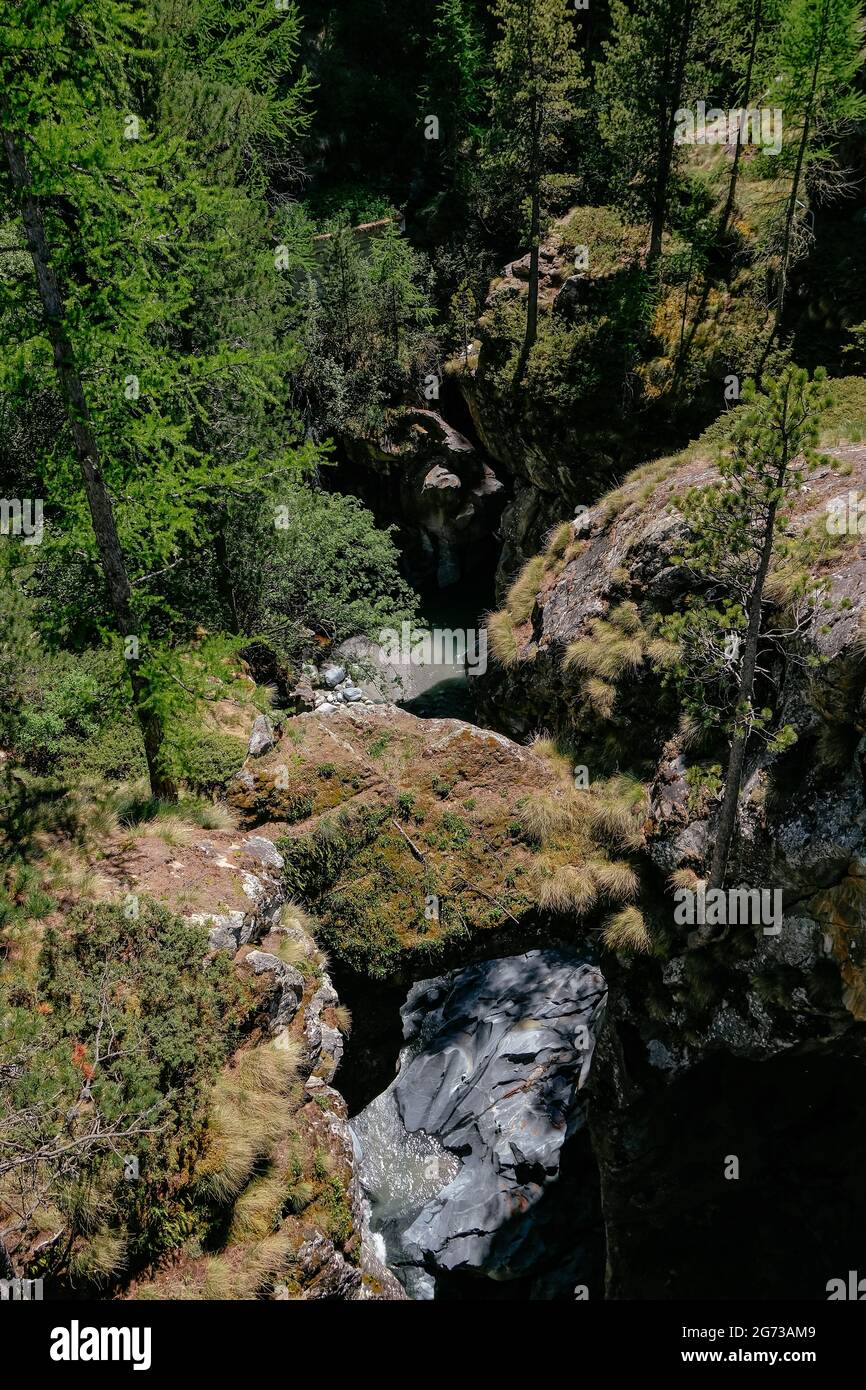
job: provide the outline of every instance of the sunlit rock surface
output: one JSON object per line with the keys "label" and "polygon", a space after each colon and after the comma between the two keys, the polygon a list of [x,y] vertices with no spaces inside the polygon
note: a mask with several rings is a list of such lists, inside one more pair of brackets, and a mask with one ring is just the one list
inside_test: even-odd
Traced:
{"label": "sunlit rock surface", "polygon": [[569,1204],[567,1221],[552,1221],[552,1207],[541,1199],[559,1177],[563,1146],[585,1123],[580,1092],[587,1078],[607,996],[604,978],[595,966],[557,951],[533,951],[489,962],[414,985],[402,1010],[406,1045],[394,1083],[352,1122],[363,1152],[362,1180],[372,1203],[373,1228],[382,1232],[390,1260],[416,1297],[432,1297],[438,1275],[453,1273],[482,1275],[504,1281],[531,1277],[574,1248],[576,1230],[592,1222],[594,1193]]}

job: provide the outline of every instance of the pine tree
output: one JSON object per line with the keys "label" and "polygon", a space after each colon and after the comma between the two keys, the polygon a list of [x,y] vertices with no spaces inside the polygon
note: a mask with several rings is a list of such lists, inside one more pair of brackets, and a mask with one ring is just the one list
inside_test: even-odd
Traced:
{"label": "pine tree", "polygon": [[[831,403],[822,368],[810,383],[807,371],[789,365],[775,378],[767,378],[760,393],[748,382],[730,450],[720,458],[720,482],[688,493],[680,506],[691,528],[682,559],[693,572],[702,593],[721,592],[721,599],[698,599],[666,625],[666,637],[677,639],[685,656],[679,675],[684,678],[689,713],[707,726],[717,725],[726,731],[730,740],[722,803],[716,824],[708,886],[722,887],[734,833],[745,758],[752,733],[765,732],[773,711],[755,707],[755,694],[761,642],[791,643],[796,627],[783,636],[766,633],[767,582],[774,553],[778,552],[789,520],[791,502],[802,487],[804,476],[820,462],[816,452],[821,414]],[[784,747],[792,731],[782,729],[774,737],[775,746]]]}
{"label": "pine tree", "polygon": [[612,36],[605,46],[605,60],[598,77],[602,135],[611,155],[619,199],[626,207],[650,218],[649,258],[652,262],[660,254],[668,204],[670,182],[675,163],[675,113],[684,105],[701,17],[701,0],[638,0],[632,5],[623,0],[611,0]]}
{"label": "pine tree", "polygon": [[493,55],[494,79],[491,143],[493,161],[506,170],[529,203],[530,266],[525,333],[514,383],[520,383],[537,333],[539,269],[539,248],[546,207],[545,175],[553,168],[565,130],[578,119],[576,96],[585,84],[581,60],[575,49],[573,15],[565,0],[497,0],[493,13],[500,28]]}
{"label": "pine tree", "polygon": [[797,131],[793,173],[783,221],[778,262],[778,288],[772,330],[765,349],[764,359],[781,326],[786,302],[791,266],[796,256],[796,232],[802,221],[807,182],[827,180],[835,162],[825,143],[866,112],[866,96],[854,86],[864,60],[862,0],[792,0],[785,12],[780,38],[780,62],[783,80],[777,88],[786,123],[792,123]]}

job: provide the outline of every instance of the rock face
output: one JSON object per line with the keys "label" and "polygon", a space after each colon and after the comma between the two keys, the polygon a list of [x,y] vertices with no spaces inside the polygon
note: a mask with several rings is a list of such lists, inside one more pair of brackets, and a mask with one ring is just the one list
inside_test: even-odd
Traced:
{"label": "rock face", "polygon": [[[547,322],[562,335],[573,327],[584,336],[593,367],[583,369],[587,387],[580,390],[580,366],[570,380],[568,361],[571,349],[565,337],[549,350],[548,368],[554,383],[526,381],[516,396],[502,375],[503,360],[510,351],[509,311],[526,297],[529,275],[529,254],[508,264],[491,285],[477,326],[478,350],[467,368],[453,373],[470,412],[475,432],[499,473],[509,481],[511,495],[499,528],[503,544],[498,577],[501,588],[541,545],[547,529],[580,504],[591,504],[623,463],[637,462],[645,445],[646,418],[639,424],[634,410],[636,382],[623,380],[623,354],[617,355],[609,333],[610,317],[643,273],[643,237],[641,229],[624,226],[611,209],[585,209],[569,215],[552,228],[539,250],[539,305],[542,333]],[[575,270],[575,246],[590,241],[593,251],[585,269]]]}
{"label": "rock face", "polygon": [[[437,1275],[474,1274],[502,1281],[530,1278],[561,1261],[569,1245],[586,1237],[594,1215],[591,1191],[555,1232],[542,1201],[547,1188],[559,1178],[563,1147],[586,1122],[580,1093],[588,1075],[606,998],[605,980],[595,966],[557,951],[530,951],[415,984],[401,1012],[406,1043],[396,1081],[352,1123],[364,1153],[364,1183],[381,1220],[394,1264],[401,1267],[416,1296],[431,1296]],[[420,1173],[417,1183],[405,1183],[407,1150]],[[394,1141],[399,1145],[397,1194],[393,1182]],[[390,1143],[382,1142],[393,1124]]]}
{"label": "rock face", "polygon": [[274,745],[274,731],[271,722],[267,716],[263,714],[256,718],[250,738],[248,748],[249,756],[258,757],[270,750]]}
{"label": "rock face", "polygon": [[[654,616],[682,603],[693,581],[674,561],[683,527],[676,496],[711,479],[715,468],[701,451],[641,471],[588,513],[585,527],[558,557],[545,557],[531,614],[517,629],[518,660],[485,679],[485,698],[523,738],[539,727],[560,732],[595,777],[594,759],[613,746],[621,769],[634,768],[649,793],[642,847],[632,857],[641,877],[640,905],[654,944],[651,955],[603,957],[610,998],[594,1061],[589,1112],[593,1152],[605,1197],[608,1297],[825,1297],[826,1280],[857,1263],[866,1225],[866,1199],[857,1173],[866,1156],[863,1107],[866,1004],[866,673],[861,636],[866,608],[866,547],[859,535],[843,538],[835,550],[799,538],[822,535],[829,500],[866,482],[866,448],[845,444],[831,449],[846,477],[822,468],[805,479],[788,530],[827,585],[830,601],[803,635],[813,666],[766,656],[776,720],[797,730],[797,743],[777,753],[758,740],[750,747],[729,879],[731,888],[763,888],[781,895],[781,931],[765,932],[759,922],[732,924],[718,940],[698,947],[691,930],[675,920],[671,873],[705,876],[719,802],[706,765],[710,759],[681,736],[676,699],[661,680],[650,650]],[[624,611],[635,653],[622,677],[611,677],[600,707],[588,697],[585,672],[562,661],[569,644],[589,640],[585,652]],[[742,1260],[757,1241],[762,1258]]]}
{"label": "rock face", "polygon": [[470,442],[434,410],[408,407],[396,414],[386,435],[378,441],[346,440],[345,446],[354,467],[353,482],[375,514],[399,523],[404,541],[404,554],[413,582],[448,588],[476,567],[479,548],[495,533],[505,499],[504,486]]}

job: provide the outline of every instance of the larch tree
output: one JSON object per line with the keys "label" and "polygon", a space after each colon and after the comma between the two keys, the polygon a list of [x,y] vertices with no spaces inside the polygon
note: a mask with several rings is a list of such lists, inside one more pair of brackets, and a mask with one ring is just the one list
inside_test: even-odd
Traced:
{"label": "larch tree", "polygon": [[611,0],[611,38],[604,44],[605,58],[598,77],[602,135],[610,153],[620,200],[629,210],[649,217],[649,260],[658,259],[667,215],[671,177],[676,163],[675,116],[686,100],[695,45],[702,18],[702,0],[639,0],[628,5],[625,0]]}
{"label": "larch tree", "polygon": [[[168,652],[183,623],[162,581],[213,540],[213,519],[228,491],[255,488],[261,473],[294,472],[307,458],[273,431],[225,438],[230,416],[264,421],[277,407],[293,345],[278,308],[264,340],[248,311],[245,326],[238,316],[256,295],[224,295],[221,309],[208,320],[201,301],[243,277],[279,305],[284,293],[257,149],[303,129],[307,79],[274,110],[267,57],[270,32],[288,19],[297,28],[295,11],[274,12],[252,29],[242,17],[250,4],[170,6],[175,17],[187,12],[215,21],[195,28],[202,51],[187,53],[171,25],[123,0],[62,0],[48,9],[36,0],[22,0],[0,39],[0,128],[5,158],[0,198],[5,217],[19,219],[34,274],[4,284],[6,318],[18,327],[2,354],[2,390],[22,400],[54,376],[66,426],[40,463],[49,521],[46,542],[60,565],[77,566],[87,582],[65,586],[63,601],[49,617],[62,635],[75,615],[106,636],[120,636],[154,795],[173,796],[173,779],[164,757],[165,725],[186,693]],[[225,127],[212,143],[201,106],[196,117],[189,90],[210,87],[225,95]],[[258,67],[251,53],[251,34],[259,38]]]}

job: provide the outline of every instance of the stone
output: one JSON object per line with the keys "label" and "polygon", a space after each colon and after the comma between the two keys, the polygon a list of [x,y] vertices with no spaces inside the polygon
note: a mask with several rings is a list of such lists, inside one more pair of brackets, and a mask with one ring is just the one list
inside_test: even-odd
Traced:
{"label": "stone", "polygon": [[[522,955],[485,962],[412,987],[402,1012],[406,1043],[395,1082],[352,1122],[364,1156],[362,1176],[373,1206],[373,1229],[379,1209],[392,1266],[408,1265],[417,1272],[470,1272],[500,1279],[523,1277],[551,1258],[558,1237],[554,1231],[536,1229],[532,1213],[548,1185],[558,1180],[563,1144],[586,1124],[580,1092],[587,1078],[606,1003],[605,979],[594,965],[557,951],[530,951]],[[425,1296],[424,1282],[415,1284],[416,1296]],[[560,1235],[571,1241],[574,1232],[563,1229]]]}
{"label": "stone", "polygon": [[248,746],[248,756],[260,757],[274,747],[275,741],[273,725],[267,715],[259,714],[255,719]]}
{"label": "stone", "polygon": [[329,665],[324,668],[322,672],[322,677],[327,687],[332,690],[347,678],[347,673],[344,667],[339,665]]}
{"label": "stone", "polygon": [[250,836],[243,842],[242,849],[245,855],[252,856],[263,868],[274,870],[278,873],[282,871],[284,864],[283,856],[279,852],[273,842],[262,836]]}
{"label": "stone", "polygon": [[264,1001],[269,1017],[269,1027],[272,1034],[279,1034],[291,1023],[302,1001],[304,990],[304,979],[298,970],[286,964],[273,954],[253,949],[245,956],[244,963],[258,976],[270,974],[274,979]]}
{"label": "stone", "polygon": [[234,956],[241,943],[241,934],[246,914],[240,911],[233,911],[223,914],[198,913],[189,915],[186,920],[192,924],[206,926],[208,930],[210,949],[214,951],[226,951]]}

